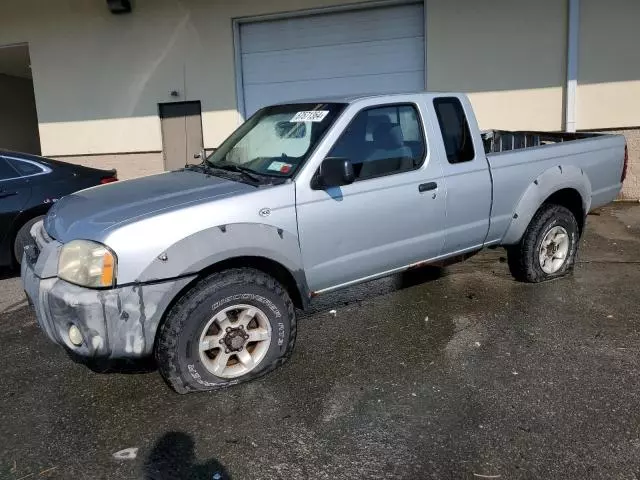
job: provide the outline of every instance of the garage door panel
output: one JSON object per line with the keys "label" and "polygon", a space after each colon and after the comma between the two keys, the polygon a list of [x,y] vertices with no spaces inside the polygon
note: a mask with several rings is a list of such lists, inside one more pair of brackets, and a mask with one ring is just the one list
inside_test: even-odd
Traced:
{"label": "garage door panel", "polygon": [[423,89],[422,69],[413,72],[409,72],[355,76],[344,78],[325,79],[289,82],[282,84],[266,84],[245,86],[245,102],[247,106],[247,113],[253,113],[264,105],[286,101],[336,96],[343,96],[376,93],[391,93],[407,91],[418,91]]}
{"label": "garage door panel", "polygon": [[312,79],[319,79],[371,74],[422,70],[424,65],[424,56],[422,48],[423,41],[422,37],[415,38],[381,41],[342,45],[338,50],[333,46],[313,47],[288,51],[285,56],[280,52],[273,52],[243,55],[243,70],[246,80],[245,85]]}
{"label": "garage door panel", "polygon": [[336,96],[423,90],[425,71],[424,17],[422,4],[355,10],[240,25],[240,55],[242,70],[242,83],[245,115],[250,115],[263,106],[275,102]]}
{"label": "garage door panel", "polygon": [[406,6],[373,9],[294,18],[283,20],[243,24],[241,28],[242,42],[242,49],[244,53],[275,51],[326,45],[337,45],[378,40],[422,36],[424,31],[424,22],[422,5],[404,5]]}

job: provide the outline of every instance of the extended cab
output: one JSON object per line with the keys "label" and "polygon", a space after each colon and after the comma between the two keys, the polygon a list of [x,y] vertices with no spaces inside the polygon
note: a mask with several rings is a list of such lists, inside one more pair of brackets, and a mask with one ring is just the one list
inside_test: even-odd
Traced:
{"label": "extended cab", "polygon": [[463,95],[422,93],[377,96],[275,105],[259,110],[202,163],[167,173],[84,190],[61,199],[32,231],[35,243],[26,248],[21,274],[28,297],[34,305],[40,326],[52,340],[79,356],[112,359],[155,356],[164,379],[178,392],[216,389],[255,378],[277,367],[291,355],[296,336],[296,307],[305,308],[316,295],[425,264],[461,259],[487,246],[506,246],[510,270],[518,281],[537,282],[562,276],[571,271],[588,212],[617,198],[626,171],[626,148],[623,136],[574,133],[479,131],[469,100]]}

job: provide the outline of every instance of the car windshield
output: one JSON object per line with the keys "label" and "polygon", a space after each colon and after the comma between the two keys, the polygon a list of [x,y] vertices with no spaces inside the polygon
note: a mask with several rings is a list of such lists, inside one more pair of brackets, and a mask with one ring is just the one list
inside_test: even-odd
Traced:
{"label": "car windshield", "polygon": [[232,170],[238,170],[265,176],[278,177],[291,177],[306,160],[329,127],[344,108],[346,104],[332,103],[301,103],[266,107],[260,110],[242,125],[212,154],[206,160],[208,166]]}

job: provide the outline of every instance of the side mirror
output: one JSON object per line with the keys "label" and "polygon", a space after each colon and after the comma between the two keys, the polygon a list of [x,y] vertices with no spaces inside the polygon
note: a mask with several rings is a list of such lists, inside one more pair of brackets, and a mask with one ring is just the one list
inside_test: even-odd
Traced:
{"label": "side mirror", "polygon": [[203,160],[207,157],[205,148],[196,153],[193,156],[194,159],[198,159]]}
{"label": "side mirror", "polygon": [[344,185],[349,185],[355,181],[355,176],[353,166],[351,162],[348,158],[340,157],[327,157],[322,162],[319,169],[313,189],[321,189],[333,187],[338,187]]}

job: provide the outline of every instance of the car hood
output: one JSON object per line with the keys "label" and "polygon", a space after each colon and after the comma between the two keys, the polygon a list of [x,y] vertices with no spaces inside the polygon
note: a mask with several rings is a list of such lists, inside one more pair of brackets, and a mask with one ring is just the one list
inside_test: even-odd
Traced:
{"label": "car hood", "polygon": [[98,239],[103,237],[106,232],[118,226],[161,213],[179,209],[185,206],[209,201],[218,198],[241,194],[255,190],[254,186],[189,170],[179,170],[132,180],[117,182],[80,191],[60,199],[51,209],[45,220],[45,229],[50,236],[63,243],[76,239]]}

